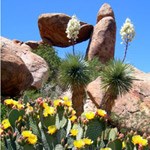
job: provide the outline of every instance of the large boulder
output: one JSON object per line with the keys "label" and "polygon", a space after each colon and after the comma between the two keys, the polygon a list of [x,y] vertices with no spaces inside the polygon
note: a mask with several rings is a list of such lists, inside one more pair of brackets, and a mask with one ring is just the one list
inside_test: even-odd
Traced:
{"label": "large boulder", "polygon": [[12,53],[10,52],[12,51],[8,51],[6,52],[2,47],[1,54],[1,94],[4,96],[12,96],[12,97],[20,95],[26,89],[32,85],[33,79],[32,75],[20,57]]}
{"label": "large boulder", "polygon": [[[150,134],[150,86],[150,74],[146,73],[143,72],[135,68],[134,67],[134,71],[133,76],[137,79],[133,82],[133,86],[131,90],[126,94],[121,97],[120,95],[115,101],[115,104],[112,109],[111,117],[114,123],[118,126],[122,128],[124,128],[136,130],[141,132]],[[92,106],[94,111],[96,107],[98,108],[101,102],[103,95],[103,93],[100,76],[95,81],[91,82],[87,87],[87,91],[91,100],[91,105],[89,102],[88,107]],[[94,102],[95,106],[93,108],[93,104]]]}
{"label": "large boulder", "polygon": [[[68,23],[71,18],[71,17],[65,14],[59,13],[50,13],[48,14],[43,14],[39,16],[38,21],[38,25],[41,37],[44,43],[46,43],[53,46],[63,47],[67,47],[71,45],[72,45],[68,38],[67,39],[67,34],[65,33],[67,26]],[[88,39],[89,39],[93,29],[93,26],[83,22],[80,22],[81,26],[81,28],[79,32],[78,38],[76,42],[77,43],[83,42],[84,41]]]}
{"label": "large boulder", "polygon": [[29,46],[24,43],[22,44],[16,40],[14,41],[12,41],[3,37],[1,37],[2,48],[1,48],[3,52],[7,54],[7,53],[11,53],[13,55],[20,57],[32,75],[33,79],[31,86],[37,89],[41,88],[44,81],[45,82],[48,78],[48,69],[49,69],[47,64],[44,59],[39,56],[35,54],[30,51],[32,49]]}
{"label": "large boulder", "polygon": [[[100,10],[97,19],[98,21],[94,28],[94,30],[91,38],[90,41],[89,45],[87,49],[87,56],[88,60],[90,60],[94,58],[94,57],[98,57],[101,62],[104,63],[108,62],[109,60],[114,58],[115,45],[116,39],[116,23],[114,18],[114,14],[110,6],[107,4],[108,5],[103,5]],[[107,11],[108,9],[107,8],[112,11]],[[106,13],[104,10],[106,9]]]}

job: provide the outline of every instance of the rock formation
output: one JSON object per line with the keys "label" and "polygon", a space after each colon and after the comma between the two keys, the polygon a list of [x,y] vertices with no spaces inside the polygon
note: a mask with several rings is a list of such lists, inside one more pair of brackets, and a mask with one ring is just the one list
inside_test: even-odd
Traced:
{"label": "rock formation", "polygon": [[113,10],[112,9],[110,5],[106,3],[104,3],[101,7],[98,13],[97,18],[97,24],[102,18],[111,16],[112,17],[115,19]]}
{"label": "rock formation", "polygon": [[3,48],[2,47],[1,56],[1,94],[7,96],[17,96],[19,95],[25,90],[29,87],[30,87],[33,81],[33,79],[32,75],[20,57],[12,53],[11,52],[10,50],[6,50]]}
{"label": "rock formation", "polygon": [[[67,39],[67,34],[65,33],[67,26],[68,23],[71,18],[71,17],[65,14],[59,13],[51,13],[47,14],[44,14],[40,15],[38,21],[38,25],[41,37],[44,43],[46,43],[53,46],[63,47],[67,47],[71,45],[72,45],[69,41],[68,37]],[[80,22],[81,26],[81,28],[78,37],[79,37],[76,42],[77,43],[83,42],[84,41],[90,38],[91,33],[93,29],[93,26],[83,22]]]}
{"label": "rock formation", "polygon": [[115,58],[114,57],[115,46],[116,36],[116,23],[114,18],[114,14],[109,4],[103,4],[98,13],[97,20],[98,21],[94,28],[92,36],[87,50],[87,55],[86,53],[88,60],[94,59],[92,58],[97,57],[98,57],[101,62],[104,63],[105,63],[111,59]]}
{"label": "rock formation", "polygon": [[[48,66],[44,59],[39,56],[35,54],[30,51],[32,49],[27,45],[23,43],[24,44],[22,44],[16,40],[14,41],[12,41],[3,37],[1,37],[0,42],[2,43],[1,46],[1,50],[4,55],[2,55],[2,60],[4,60],[4,62],[2,64],[2,68],[4,68],[3,64],[8,64],[7,69],[6,71],[5,69],[5,75],[8,76],[9,76],[9,67],[10,65],[12,70],[16,71],[15,65],[12,64],[15,64],[15,57],[17,62],[18,60],[19,65],[26,66],[28,71],[32,74],[33,81],[31,85],[33,87],[37,89],[41,88],[42,84],[42,83],[46,81],[48,77]],[[4,78],[3,72],[4,73],[2,69],[2,82],[5,79],[5,82],[7,83],[8,81],[10,85],[11,83],[10,80],[6,80],[10,78]],[[12,60],[13,56],[14,58],[14,60],[9,62],[9,64],[6,60],[4,56],[10,57],[9,56],[10,53],[11,55],[11,57],[7,60]],[[25,80],[25,77],[23,77],[25,81],[22,82],[29,82]],[[24,84],[22,83],[20,82],[20,84]],[[13,85],[15,84],[13,83],[11,84]],[[3,90],[4,91],[5,91],[4,87]],[[19,71],[18,74],[20,73]],[[16,73],[17,75],[17,72]],[[28,81],[28,78],[27,79]]]}
{"label": "rock formation", "polygon": [[[121,97],[120,95],[115,101],[115,104],[112,109],[112,113],[111,117],[114,122],[118,126],[122,128],[127,128],[143,132],[144,133],[145,132],[150,134],[150,74],[145,73],[135,68],[134,67],[134,72],[133,76],[138,80],[133,81],[133,86],[129,93],[126,94]],[[93,103],[89,102],[88,103],[88,107],[92,107],[94,111],[97,108],[101,102],[103,95],[101,87],[101,82],[100,78],[97,78],[96,80],[90,83],[87,87],[87,91],[91,100]],[[94,102],[95,106],[93,106]]]}

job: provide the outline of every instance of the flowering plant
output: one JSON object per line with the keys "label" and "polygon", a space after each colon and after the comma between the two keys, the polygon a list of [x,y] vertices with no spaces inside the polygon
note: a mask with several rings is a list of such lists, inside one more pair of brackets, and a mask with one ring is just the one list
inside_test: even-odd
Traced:
{"label": "flowering plant", "polygon": [[73,54],[75,54],[74,51],[74,44],[76,41],[78,37],[79,31],[81,27],[80,22],[74,14],[71,19],[69,21],[67,25],[66,31],[67,35],[67,39],[68,37],[72,43],[73,47]]}
{"label": "flowering plant", "polygon": [[124,54],[123,62],[124,62],[126,55],[128,47],[129,42],[130,42],[134,39],[135,35],[135,30],[134,26],[129,18],[127,18],[125,22],[121,28],[120,33],[121,37],[123,42],[121,43],[125,44],[125,56]]}
{"label": "flowering plant", "polygon": [[124,150],[128,150],[128,146],[132,150],[132,149],[137,150],[140,148],[143,150],[148,150],[148,141],[144,138],[139,135],[130,134],[126,136],[121,136],[117,129],[112,127],[107,123],[108,117],[107,112],[103,110],[99,109],[95,112],[84,112],[81,116],[77,117],[75,111],[72,107],[72,103],[70,99],[65,97],[59,99],[53,100],[41,98],[36,99],[35,102],[33,102],[22,100],[19,101],[19,110],[15,100],[9,99],[5,100],[4,103],[6,105],[11,109],[7,118],[3,120],[0,126],[0,135],[2,142],[2,146],[4,149],[21,150],[48,150],[72,150],[70,149],[79,150]]}

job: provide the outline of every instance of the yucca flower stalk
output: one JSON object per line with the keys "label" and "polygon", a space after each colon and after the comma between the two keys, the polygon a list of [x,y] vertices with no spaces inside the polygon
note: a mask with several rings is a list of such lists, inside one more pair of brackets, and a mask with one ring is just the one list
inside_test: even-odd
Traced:
{"label": "yucca flower stalk", "polygon": [[122,42],[125,46],[125,52],[122,62],[124,62],[126,57],[129,44],[129,42],[130,42],[134,39],[135,35],[135,30],[134,26],[129,18],[127,18],[125,22],[121,28],[120,33],[122,40]]}
{"label": "yucca flower stalk", "polygon": [[67,25],[66,31],[68,39],[69,39],[72,44],[73,48],[73,55],[75,55],[75,52],[74,45],[78,37],[79,32],[80,28],[81,27],[80,22],[74,14],[71,19],[69,21]]}

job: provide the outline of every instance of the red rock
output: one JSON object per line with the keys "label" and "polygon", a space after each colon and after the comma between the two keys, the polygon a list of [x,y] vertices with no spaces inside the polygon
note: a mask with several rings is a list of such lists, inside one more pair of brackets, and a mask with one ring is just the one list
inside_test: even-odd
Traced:
{"label": "red rock", "polygon": [[3,37],[1,37],[1,43],[6,46],[3,46],[2,49],[5,53],[10,52],[14,55],[20,57],[32,75],[33,79],[31,86],[37,89],[41,88],[44,81],[45,82],[48,78],[48,69],[49,69],[47,64],[44,59],[37,55],[31,52],[31,48],[27,45],[23,43],[24,44],[14,44],[14,42],[10,40]]}
{"label": "red rock", "polygon": [[[41,37],[43,41],[44,42],[50,45],[55,46],[63,47],[67,47],[71,45],[72,45],[69,41],[68,37],[67,39],[67,34],[65,33],[67,26],[68,23],[71,18],[71,17],[65,14],[59,13],[50,13],[48,14],[43,14],[39,16],[38,21],[38,25]],[[78,37],[79,37],[76,42],[77,43],[83,42],[84,41],[88,39],[89,39],[93,29],[93,26],[83,22],[79,22],[81,23],[81,28]]]}
{"label": "red rock", "polygon": [[90,41],[89,46],[87,50],[87,56],[88,60],[90,60],[94,58],[94,57],[98,57],[101,62],[104,63],[108,62],[109,60],[114,58],[115,45],[116,39],[116,24],[115,20],[111,17],[104,17],[95,25],[91,40]]}
{"label": "red rock", "polygon": [[11,51],[6,51],[3,49],[2,48],[1,55],[1,94],[4,96],[17,96],[19,95],[25,90],[29,87],[30,87],[33,81],[33,79],[32,75],[20,57],[11,53]]}
{"label": "red rock", "polygon": [[114,13],[110,5],[106,3],[104,3],[99,10],[97,17],[97,24],[102,18],[110,16],[114,18],[115,20],[114,15]]}

